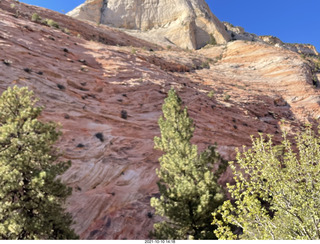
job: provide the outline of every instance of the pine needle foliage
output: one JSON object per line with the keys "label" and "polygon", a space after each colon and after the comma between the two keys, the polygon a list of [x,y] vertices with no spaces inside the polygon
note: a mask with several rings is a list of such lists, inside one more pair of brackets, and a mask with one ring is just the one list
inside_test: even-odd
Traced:
{"label": "pine needle foliage", "polygon": [[[236,185],[228,185],[228,189],[234,201],[226,201],[214,214],[214,219],[213,223],[219,225],[215,232],[219,239],[281,239],[285,240],[308,239],[320,239],[320,200],[319,196],[320,190],[320,139],[309,126],[304,131],[296,135],[294,144],[292,144],[285,133],[283,133],[282,145],[273,146],[272,137],[264,138],[262,134],[257,138],[252,138],[253,145],[251,149],[242,152],[238,151],[237,158],[238,167],[234,162],[229,162],[232,168],[235,176]],[[243,234],[238,236],[233,233],[230,228],[230,224],[235,225],[242,228]],[[218,220],[216,216],[220,216]]]}
{"label": "pine needle foliage", "polygon": [[198,153],[197,146],[190,143],[194,130],[194,125],[187,112],[187,108],[181,109],[182,102],[176,93],[172,88],[169,92],[162,108],[164,117],[160,117],[159,122],[161,137],[154,137],[155,148],[164,152],[163,156],[159,158],[160,168],[157,172],[159,179],[158,185],[160,193],[160,198],[151,198],[151,205],[156,209],[156,214],[162,216],[164,221],[155,224],[153,235],[158,239],[217,239],[213,233],[214,227],[211,223],[211,212],[221,205],[224,199],[224,195],[221,187],[217,184],[217,180],[220,174],[224,170],[221,166],[214,175],[212,171],[214,165],[218,164],[223,165],[222,160],[218,153],[215,151],[215,147],[211,146],[199,155]]}
{"label": "pine needle foliage", "polygon": [[56,129],[57,125],[53,123],[45,123],[41,122],[36,118],[41,114],[42,108],[35,106],[37,101],[34,97],[33,92],[28,90],[26,87],[20,88],[17,86],[10,88],[1,95],[0,100],[0,239],[10,239],[14,240],[23,239],[35,240],[36,239],[78,239],[77,235],[70,228],[72,221],[71,216],[65,212],[62,206],[67,196],[71,195],[71,189],[67,187],[59,180],[56,177],[66,171],[70,166],[70,162],[56,162],[58,155],[53,146],[60,134]]}

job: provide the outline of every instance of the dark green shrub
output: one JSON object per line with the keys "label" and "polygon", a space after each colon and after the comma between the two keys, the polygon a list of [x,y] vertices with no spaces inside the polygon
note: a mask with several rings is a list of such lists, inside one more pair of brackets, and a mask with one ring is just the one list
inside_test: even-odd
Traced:
{"label": "dark green shrub", "polygon": [[217,45],[216,39],[215,38],[211,32],[210,37],[210,39],[208,44],[213,45]]}

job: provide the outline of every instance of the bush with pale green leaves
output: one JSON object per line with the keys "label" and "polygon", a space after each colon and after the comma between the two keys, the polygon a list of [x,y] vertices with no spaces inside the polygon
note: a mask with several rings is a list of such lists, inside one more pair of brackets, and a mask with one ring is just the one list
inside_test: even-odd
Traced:
{"label": "bush with pale green leaves", "polygon": [[31,17],[31,20],[34,22],[40,21],[41,19],[42,18],[38,15],[40,14],[34,13],[33,13]]}
{"label": "bush with pale green leaves", "polygon": [[[297,134],[293,144],[287,137],[286,133],[283,133],[282,145],[274,146],[271,137],[265,138],[261,135],[259,138],[253,139],[252,149],[237,153],[237,161],[230,164],[235,176],[235,185],[227,185],[233,201],[226,201],[214,214],[213,224],[218,225],[215,233],[219,239],[301,239],[320,239],[320,144],[319,134],[315,134],[310,127],[306,127],[305,131]],[[232,225],[242,228],[243,234],[237,235],[231,230]]]}
{"label": "bush with pale green leaves", "polygon": [[62,207],[66,199],[71,193],[71,189],[62,183],[57,177],[67,170],[70,166],[70,162],[59,162],[57,151],[54,145],[61,133],[56,130],[57,125],[50,122],[42,122],[37,119],[43,108],[35,106],[37,101],[32,92],[25,88],[16,87],[10,88],[1,95],[0,100],[0,239],[10,239],[14,240],[25,239],[33,240],[36,239],[77,239],[78,237],[70,227],[73,222],[70,214],[66,213]]}

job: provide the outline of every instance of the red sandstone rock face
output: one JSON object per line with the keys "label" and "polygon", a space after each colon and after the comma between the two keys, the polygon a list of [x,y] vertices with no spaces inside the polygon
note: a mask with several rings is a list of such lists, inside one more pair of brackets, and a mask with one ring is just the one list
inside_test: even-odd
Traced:
{"label": "red sandstone rock face", "polygon": [[[192,142],[199,145],[199,151],[216,142],[220,153],[228,160],[234,159],[234,148],[251,144],[250,135],[257,135],[261,132],[275,135],[275,141],[279,140],[281,129],[296,130],[306,121],[312,122],[319,117],[319,91],[313,86],[311,69],[299,55],[290,51],[258,43],[238,41],[197,51],[165,50],[152,44],[133,38],[113,29],[96,27],[47,10],[16,3],[23,13],[16,19],[9,0],[1,0],[0,9],[0,92],[15,84],[31,87],[40,99],[40,104],[45,106],[43,119],[61,123],[63,135],[58,145],[64,153],[64,159],[72,159],[72,166],[61,178],[74,190],[67,203],[67,208],[77,223],[73,226],[82,239],[146,239],[157,217],[151,215],[155,212],[149,205],[150,197],[158,195],[156,169],[159,165],[157,160],[161,153],[153,149],[153,139],[159,132],[157,121],[161,113],[161,106],[169,88],[175,86],[196,124],[195,135]],[[62,26],[69,29],[71,34],[30,21],[30,16],[37,11],[41,15],[53,18]],[[219,181],[223,184],[232,179],[228,170]],[[90,35],[101,36],[110,41],[90,41]],[[216,91],[212,99],[207,95],[211,91]],[[12,61],[11,65],[3,64],[4,59]],[[282,118],[286,122],[280,127]],[[82,37],[76,37],[80,30]]]}

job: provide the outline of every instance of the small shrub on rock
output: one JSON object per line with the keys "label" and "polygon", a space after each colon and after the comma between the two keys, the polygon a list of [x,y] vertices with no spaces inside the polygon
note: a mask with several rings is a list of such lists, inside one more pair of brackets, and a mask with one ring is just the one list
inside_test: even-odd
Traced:
{"label": "small shrub on rock", "polygon": [[35,22],[36,22],[41,20],[41,17],[36,13],[34,13],[31,18],[32,21]]}

